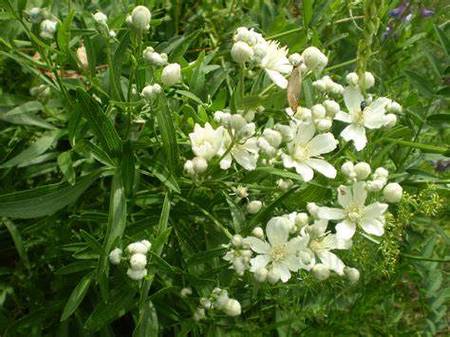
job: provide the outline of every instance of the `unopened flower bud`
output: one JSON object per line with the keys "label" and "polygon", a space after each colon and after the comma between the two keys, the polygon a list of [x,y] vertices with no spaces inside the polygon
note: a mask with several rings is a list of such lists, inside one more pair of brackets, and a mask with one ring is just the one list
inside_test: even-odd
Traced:
{"label": "unopened flower bud", "polygon": [[330,277],[330,271],[326,265],[319,263],[317,265],[316,263],[312,269],[313,276],[320,281],[325,280]]}
{"label": "unopened flower bud", "polygon": [[184,298],[189,296],[192,295],[192,289],[189,287],[184,287],[186,288],[182,288],[180,292],[180,296]]}
{"label": "unopened flower bud", "polygon": [[276,148],[278,148],[280,145],[282,141],[282,137],[281,133],[275,130],[268,128],[266,128],[263,132],[262,137],[263,137],[268,141],[270,145]]}
{"label": "unopened flower bud", "polygon": [[247,212],[251,214],[255,214],[259,212],[261,210],[262,206],[262,202],[259,200],[253,200],[247,204]]}
{"label": "unopened flower bud", "polygon": [[308,47],[303,51],[302,56],[305,64],[311,71],[320,72],[327,65],[328,61],[328,59],[320,50],[315,47]]}
{"label": "unopened flower bud", "polygon": [[368,89],[374,86],[375,82],[375,79],[372,73],[368,72],[365,72],[361,78],[359,79],[359,83],[360,87],[364,89]]}
{"label": "unopened flower bud", "polygon": [[40,27],[41,30],[40,35],[42,38],[49,39],[53,39],[55,33],[57,28],[57,22],[55,21],[46,19],[41,22]]}
{"label": "unopened flower bud", "polygon": [[116,265],[120,264],[123,252],[122,251],[120,248],[116,248],[112,250],[109,255],[109,259],[111,264]]}
{"label": "unopened flower bud", "polygon": [[211,301],[208,299],[204,297],[203,296],[200,300],[200,304],[202,307],[206,309],[210,309],[212,305]]}
{"label": "unopened flower bud", "polygon": [[151,13],[149,9],[146,7],[141,5],[134,8],[131,14],[131,22],[134,28],[135,28],[140,31],[144,31],[149,29],[150,27]]}
{"label": "unopened flower bud", "polygon": [[333,116],[340,111],[340,106],[336,101],[332,100],[325,100],[323,103],[323,105],[328,113]]}
{"label": "unopened flower bud", "polygon": [[356,174],[354,170],[354,165],[352,162],[348,161],[341,165],[341,172],[347,177],[352,179],[356,177]]}
{"label": "unopened flower bud", "polygon": [[195,172],[195,173],[200,174],[206,171],[208,167],[208,164],[206,160],[202,157],[196,157],[192,159],[193,168]]}
{"label": "unopened flower bud", "polygon": [[130,259],[130,265],[132,269],[137,270],[143,269],[146,267],[147,261],[146,255],[139,253],[135,254],[133,254]]}
{"label": "unopened flower bud", "polygon": [[237,234],[233,235],[233,236],[231,240],[232,245],[235,247],[241,247],[243,243],[243,239],[241,235]]}
{"label": "unopened flower bud", "polygon": [[354,171],[356,175],[356,179],[360,180],[364,180],[369,176],[371,172],[371,168],[369,164],[365,162],[360,162],[355,165],[354,166]]}
{"label": "unopened flower bud", "polygon": [[237,42],[233,44],[233,46],[231,50],[231,55],[234,61],[240,64],[242,64],[251,60],[254,54],[254,52],[252,48],[245,42],[241,41],[237,41]]}
{"label": "unopened flower bud", "polygon": [[200,307],[199,309],[198,307],[194,313],[193,318],[195,321],[199,321],[205,318],[206,316],[205,309]]}
{"label": "unopened flower bud", "polygon": [[311,107],[311,109],[313,118],[316,119],[324,118],[326,115],[326,111],[325,107],[321,104],[317,104]]}
{"label": "unopened flower bud", "polygon": [[103,25],[107,25],[107,23],[108,17],[103,13],[99,11],[93,15],[94,20],[99,24]]}
{"label": "unopened flower bud", "polygon": [[350,72],[352,73],[347,74],[346,79],[347,83],[352,86],[357,86],[359,81],[359,76],[354,72]]}
{"label": "unopened flower bud", "polygon": [[144,87],[141,93],[141,96],[145,97],[147,99],[152,99],[159,95],[161,93],[162,89],[160,85],[156,83],[152,85],[148,85]]}
{"label": "unopened flower bud", "polygon": [[391,101],[386,108],[389,112],[396,113],[401,113],[402,111],[402,106],[398,103],[394,101]]}
{"label": "unopened flower bud", "polygon": [[318,217],[319,206],[315,203],[313,202],[309,202],[308,204],[307,202],[307,209],[310,215],[311,215],[315,218],[319,218]]}
{"label": "unopened flower bud", "polygon": [[277,186],[280,190],[285,191],[286,191],[293,185],[293,181],[289,179],[281,179],[281,178],[277,180]]}
{"label": "unopened flower bud", "polygon": [[144,59],[150,63],[151,65],[158,66],[162,66],[167,64],[168,58],[167,54],[163,53],[159,53],[155,51],[152,47],[148,47],[144,50],[143,55]]}
{"label": "unopened flower bud", "polygon": [[391,128],[395,126],[397,122],[397,116],[394,114],[391,113],[384,116],[384,127],[389,128]]}
{"label": "unopened flower bud", "polygon": [[344,270],[345,275],[352,284],[358,282],[359,278],[360,278],[360,274],[359,270],[355,268],[345,267]]}
{"label": "unopened flower bud", "polygon": [[324,131],[328,130],[332,127],[332,123],[331,119],[327,118],[322,118],[324,119],[320,119],[317,123],[316,126],[319,131]]}
{"label": "unopened flower bud", "polygon": [[223,308],[223,312],[224,310],[225,314],[232,317],[237,316],[241,314],[241,306],[239,302],[237,300],[233,299],[228,299],[228,300],[224,307]]}
{"label": "unopened flower bud", "polygon": [[393,203],[397,203],[401,200],[403,192],[403,190],[401,186],[397,183],[388,183],[384,188],[383,193],[384,199],[388,202]]}
{"label": "unopened flower bud", "polygon": [[144,278],[147,274],[147,269],[135,269],[129,268],[127,271],[127,276],[133,280],[140,280]]}
{"label": "unopened flower bud", "polygon": [[252,231],[252,235],[260,239],[263,239],[264,237],[264,232],[262,228],[258,226],[259,227],[255,227]]}
{"label": "unopened flower bud", "polygon": [[147,253],[149,249],[144,243],[140,242],[135,242],[130,244],[129,244],[126,249],[129,254],[147,254]]}
{"label": "unopened flower bud", "polygon": [[29,16],[30,21],[34,24],[36,24],[40,23],[43,18],[43,14],[41,8],[37,7],[32,7],[34,8],[31,8],[28,14]]}
{"label": "unopened flower bud", "polygon": [[295,223],[297,227],[302,227],[308,224],[309,218],[307,213],[303,212],[299,213],[298,213],[295,218]]}
{"label": "unopened flower bud", "polygon": [[386,169],[382,167],[380,167],[375,170],[375,176],[378,177],[384,178],[388,178],[389,174],[389,171]]}
{"label": "unopened flower bud", "polygon": [[164,85],[169,86],[171,86],[181,81],[181,68],[179,64],[177,63],[171,63],[173,64],[169,64],[164,67],[161,76],[161,81]]}
{"label": "unopened flower bud", "polygon": [[289,56],[289,61],[294,67],[297,66],[298,66],[303,63],[303,58],[299,53],[295,53]]}

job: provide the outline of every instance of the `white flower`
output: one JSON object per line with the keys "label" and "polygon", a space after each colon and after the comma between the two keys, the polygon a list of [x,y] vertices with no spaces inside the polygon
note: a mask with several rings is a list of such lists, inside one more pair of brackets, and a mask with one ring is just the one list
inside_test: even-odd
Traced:
{"label": "white flower", "polygon": [[262,206],[262,202],[259,200],[254,200],[248,203],[246,208],[248,213],[251,214],[255,214],[259,212],[261,210]]}
{"label": "white flower", "polygon": [[239,199],[243,199],[248,197],[249,193],[248,192],[248,188],[244,186],[240,185],[236,186],[238,187],[232,187],[233,195],[236,195]]}
{"label": "white flower", "polygon": [[129,268],[127,271],[127,276],[133,280],[140,280],[144,278],[147,274],[147,269],[136,269]]}
{"label": "white flower", "polygon": [[292,70],[292,66],[289,61],[287,57],[287,51],[286,47],[280,48],[277,42],[273,41],[269,41],[266,47],[266,55],[262,59],[260,65],[266,72],[273,82],[279,87],[283,89],[287,88],[288,80],[282,75],[289,74]]}
{"label": "white flower", "polygon": [[57,28],[57,21],[50,20],[46,19],[41,22],[40,27],[41,30],[40,35],[43,38],[47,39],[51,39],[53,38]]}
{"label": "white flower", "polygon": [[287,153],[282,153],[282,159],[284,167],[289,168],[295,168],[298,174],[300,174],[305,182],[312,180],[314,174],[313,170],[315,170],[329,178],[335,178],[336,174],[336,169],[322,158],[321,155],[333,151],[337,145],[337,141],[331,133],[326,133],[314,136],[315,130],[313,125],[309,123],[300,123],[295,137],[291,142],[287,144]]}
{"label": "white flower", "polygon": [[123,252],[122,251],[120,248],[116,248],[112,250],[109,255],[109,259],[111,264],[116,265],[120,264]]}
{"label": "white flower", "polygon": [[148,30],[150,26],[151,14],[150,10],[146,7],[141,5],[134,8],[131,14],[131,22],[134,27],[138,30],[143,31]]}
{"label": "white flower", "polygon": [[197,156],[209,160],[217,154],[221,148],[223,141],[223,136],[224,130],[222,126],[217,129],[213,129],[209,123],[206,123],[204,127],[201,127],[199,124],[195,124],[193,132],[188,135],[190,139],[193,152]]}
{"label": "white flower", "polygon": [[328,61],[328,59],[318,48],[314,47],[308,47],[303,51],[302,56],[304,60],[304,62],[309,70],[313,71],[318,72],[322,71],[325,66],[327,65]]}
{"label": "white flower", "polygon": [[[257,161],[259,157],[259,150],[257,138],[253,137],[241,142],[234,144],[229,152],[220,162],[220,167],[225,170],[231,167],[233,159],[240,165],[245,169],[250,171],[255,169]],[[225,138],[224,146],[223,147],[222,152],[225,152],[231,144],[231,140],[229,138]]]}
{"label": "white flower", "polygon": [[228,299],[228,300],[225,305],[224,304],[223,310],[225,314],[232,317],[237,316],[241,314],[241,306],[239,302],[235,299]]}
{"label": "white flower", "polygon": [[161,76],[161,81],[164,85],[169,86],[171,86],[181,81],[181,68],[179,64],[177,63],[171,63],[173,64],[169,64],[164,67]]}
{"label": "white flower", "polygon": [[385,123],[385,110],[386,106],[389,102],[389,98],[381,97],[375,100],[366,107],[364,107],[364,99],[359,89],[354,87],[347,87],[344,92],[344,100],[349,113],[341,111],[336,114],[335,119],[351,124],[341,132],[341,136],[347,141],[352,140],[357,151],[361,150],[366,146],[367,140],[365,128],[372,129],[377,129],[382,127]]}
{"label": "white flower", "polygon": [[289,220],[283,217],[274,217],[267,223],[266,232],[268,242],[252,236],[243,239],[255,253],[260,254],[250,260],[251,267],[250,271],[255,272],[265,267],[269,272],[273,281],[281,279],[282,282],[287,282],[291,276],[291,271],[296,272],[300,268],[301,263],[296,254],[304,245],[301,238],[297,237],[289,240]]}
{"label": "white flower", "polygon": [[130,265],[132,269],[136,270],[140,270],[145,268],[147,263],[147,260],[146,255],[139,253],[135,254],[133,254],[130,259]]}
{"label": "white flower", "polygon": [[237,41],[237,42],[233,44],[233,46],[231,50],[231,55],[234,61],[235,61],[240,64],[242,64],[251,60],[254,54],[254,52],[252,48],[245,42],[241,41]]}
{"label": "white flower", "polygon": [[319,207],[318,216],[323,219],[330,220],[343,220],[336,225],[336,233],[338,238],[347,240],[352,238],[356,230],[356,226],[360,226],[366,233],[378,236],[382,236],[384,232],[384,222],[385,224],[384,214],[388,207],[386,203],[375,202],[369,205],[365,206],[365,202],[367,197],[367,190],[364,182],[355,182],[352,187],[346,186],[340,186],[338,189],[338,202],[343,208],[337,208]]}
{"label": "white flower", "polygon": [[[309,269],[316,264],[317,259],[328,269],[342,276],[344,272],[345,265],[338,256],[331,252],[333,250],[338,250],[349,249],[352,244],[350,240],[345,240],[340,238],[336,235],[326,231],[328,222],[327,220],[316,220],[313,225],[303,227],[301,231],[301,236],[308,242],[307,249],[303,249],[303,263],[305,264],[304,269],[310,270]],[[308,256],[310,259],[308,262]]]}
{"label": "white flower", "polygon": [[106,26],[107,24],[108,17],[103,13],[99,11],[97,11],[93,16],[94,20],[98,23]]}
{"label": "white flower", "polygon": [[156,83],[152,85],[148,85],[144,87],[140,95],[148,99],[152,99],[154,98],[161,93],[162,89],[160,85]]}
{"label": "white flower", "polygon": [[403,190],[401,186],[397,183],[389,183],[384,187],[383,191],[383,195],[385,200],[390,203],[398,203],[401,199],[402,198]]}
{"label": "white flower", "polygon": [[152,47],[148,47],[144,50],[143,55],[144,59],[145,59],[151,64],[157,66],[162,66],[167,64],[168,58],[167,54],[163,53],[159,53],[155,51]]}
{"label": "white flower", "polygon": [[205,310],[204,308],[198,307],[194,313],[193,318],[195,321],[199,321],[205,318],[206,317]]}

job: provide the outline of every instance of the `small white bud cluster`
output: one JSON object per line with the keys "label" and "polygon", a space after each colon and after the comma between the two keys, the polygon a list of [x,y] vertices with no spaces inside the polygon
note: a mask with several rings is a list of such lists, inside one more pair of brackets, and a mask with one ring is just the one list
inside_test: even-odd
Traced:
{"label": "small white bud cluster", "polygon": [[[134,280],[141,280],[147,275],[147,271],[146,267],[147,263],[147,254],[151,247],[151,243],[147,240],[142,240],[140,241],[131,243],[127,246],[126,251],[128,253],[129,261],[129,267],[127,271],[128,277]],[[123,251],[119,248],[115,248],[110,252],[109,257],[110,263],[116,265],[120,264],[123,256]]]}
{"label": "small white bud cluster", "polygon": [[143,52],[143,58],[152,65],[157,66],[163,66],[167,64],[168,62],[168,57],[166,53],[159,53],[154,50],[154,48],[149,46]]}
{"label": "small white bud cluster", "polygon": [[253,200],[248,203],[246,207],[248,213],[250,214],[254,214],[258,213],[261,209],[263,205],[262,201],[258,200]]}
{"label": "small white bud cluster", "polygon": [[227,315],[233,317],[241,315],[241,307],[240,303],[236,299],[230,298],[227,291],[223,289],[216,287],[208,298],[204,297],[200,298],[200,304],[194,313],[193,319],[197,321],[204,319],[206,316],[206,310],[219,310],[223,312]]}
{"label": "small white bud cluster", "polygon": [[231,136],[238,140],[251,137],[255,132],[256,127],[254,123],[248,123],[245,117],[239,114],[232,114],[228,112],[216,111],[214,114],[214,119],[228,130]]}
{"label": "small white bud cluster", "polygon": [[302,55],[303,61],[307,68],[309,70],[317,73],[322,71],[328,63],[328,59],[318,48],[314,47],[308,47],[303,51]]}
{"label": "small white bud cluster", "polygon": [[378,167],[372,175],[372,180],[368,181],[367,183],[367,187],[368,191],[373,192],[378,192],[382,190],[387,183],[388,178],[389,174],[388,170],[382,167]]}
{"label": "small white bud cluster", "polygon": [[32,7],[28,12],[28,16],[30,21],[34,24],[39,24],[44,18],[44,12],[41,8],[37,7]]}
{"label": "small white bud cluster", "polygon": [[46,19],[42,21],[40,25],[40,36],[45,39],[53,39],[54,37],[54,35],[57,29],[58,22],[54,20]]}
{"label": "small white bud cluster", "polygon": [[396,125],[397,121],[397,114],[401,113],[403,109],[402,108],[402,107],[398,102],[391,100],[387,106],[386,107],[386,112],[390,112],[384,116],[384,127],[389,128],[391,128]]}
{"label": "small white bud cluster", "polygon": [[296,211],[289,213],[282,216],[284,218],[288,220],[285,224],[289,228],[289,232],[293,234],[300,232],[301,229],[307,225],[309,221],[309,217],[307,213],[303,212],[294,212]]}
{"label": "small white bud cluster", "polygon": [[146,31],[150,28],[151,14],[150,10],[146,7],[141,5],[135,7],[132,12],[131,15],[128,16],[126,20],[128,24],[138,31],[142,32]]}
{"label": "small white bud cluster", "polygon": [[100,30],[101,31],[105,31],[106,29],[107,34],[112,38],[116,37],[116,32],[113,32],[115,31],[109,29],[107,21],[108,21],[108,19],[107,15],[102,12],[98,11],[92,16],[98,25],[98,27]]}
{"label": "small white bud cluster", "polygon": [[162,91],[162,89],[160,85],[156,83],[154,84],[145,86],[141,92],[141,96],[145,98],[150,100],[153,99],[159,95]]}
{"label": "small white bud cluster", "polygon": [[362,181],[367,179],[371,173],[371,168],[369,164],[365,162],[359,162],[355,164],[354,164],[350,161],[346,161],[341,167],[341,172],[347,177],[349,181]]}
{"label": "small white bud cluster", "polygon": [[231,263],[230,269],[234,269],[238,275],[242,276],[249,267],[249,263],[252,256],[252,252],[244,241],[241,235],[237,234],[232,237],[229,247],[230,247],[223,259]]}
{"label": "small white bud cluster", "polygon": [[333,81],[330,76],[327,75],[318,80],[314,82],[313,81],[313,86],[322,92],[329,93],[335,95],[339,95],[343,94],[344,90],[343,86]]}
{"label": "small white bud cluster", "polygon": [[346,78],[347,82],[350,86],[358,86],[362,89],[365,90],[369,89],[375,85],[375,79],[372,73],[369,72],[365,72],[362,77],[358,76],[358,74],[354,72],[350,72],[352,73],[347,74]]}
{"label": "small white bud cluster", "polygon": [[272,158],[276,156],[278,151],[278,149],[281,144],[283,139],[281,133],[275,130],[270,128],[265,128],[261,136],[258,140],[258,146],[263,153],[267,155],[267,157]]}
{"label": "small white bud cluster", "polygon": [[302,122],[310,122],[312,118],[312,114],[311,110],[305,107],[303,107],[299,106],[299,108],[298,106],[295,112],[294,112],[291,107],[286,108],[285,111],[288,116]]}
{"label": "small white bud cluster", "polygon": [[203,173],[206,172],[206,171],[208,167],[208,163],[204,158],[200,157],[194,157],[193,159],[189,160],[186,161],[184,165],[184,171],[186,175],[193,177]]}

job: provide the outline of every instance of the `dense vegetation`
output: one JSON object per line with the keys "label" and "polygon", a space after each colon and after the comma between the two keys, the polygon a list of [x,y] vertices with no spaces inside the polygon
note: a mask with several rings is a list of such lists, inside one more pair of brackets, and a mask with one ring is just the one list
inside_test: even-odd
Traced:
{"label": "dense vegetation", "polygon": [[[0,25],[0,332],[1,336],[444,336],[449,334],[447,304],[449,300],[450,188],[450,5],[444,1],[332,0],[260,1],[161,1],[49,1],[0,0]],[[351,246],[335,252],[339,260],[310,262],[311,266],[290,266],[287,272],[275,273],[276,254],[273,247],[267,266],[255,270],[256,237],[279,235],[285,229],[277,223],[295,223],[289,234],[291,241],[311,239],[319,223],[326,223],[321,235],[341,239],[344,227],[327,212],[351,190],[350,186],[367,186],[370,201],[383,208],[383,218],[370,228],[358,224],[355,234],[344,233]],[[396,119],[367,130],[367,145],[357,148],[357,141],[344,138],[345,116],[317,119],[322,102],[331,111],[336,99],[342,111],[351,112],[346,96],[350,90],[362,90],[361,111],[373,111],[377,96]],[[313,170],[295,162],[300,144],[286,138],[288,125],[302,138],[313,121],[303,114],[311,109],[315,120],[312,130],[327,138],[330,150],[324,151]],[[271,50],[280,57],[272,61],[287,60],[284,45],[292,56],[276,75],[249,40],[261,39],[264,53]],[[356,173],[346,162],[371,164],[367,173]],[[286,220],[291,212],[309,212],[307,220]],[[386,191],[380,166],[388,170],[392,193]],[[150,28],[146,27],[147,12],[133,10],[143,4],[151,11]],[[252,261],[236,259],[235,254],[251,254]],[[321,81],[325,75],[331,76],[330,91]],[[316,46],[310,60],[304,50]],[[295,257],[304,259],[304,250],[296,250]],[[215,131],[204,131],[209,122]],[[244,130],[251,136],[242,142]]]}

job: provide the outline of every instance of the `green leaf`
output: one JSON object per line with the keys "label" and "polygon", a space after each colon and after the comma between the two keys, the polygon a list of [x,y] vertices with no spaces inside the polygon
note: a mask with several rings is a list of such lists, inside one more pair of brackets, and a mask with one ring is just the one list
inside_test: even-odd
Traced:
{"label": "green leaf", "polygon": [[29,162],[38,157],[49,149],[58,138],[62,136],[63,132],[60,130],[55,131],[51,131],[45,134],[34,142],[31,145],[16,156],[1,165],[0,164],[0,168],[8,168],[16,166],[26,162]]}
{"label": "green leaf", "polygon": [[313,8],[314,0],[303,0],[303,18],[304,26],[307,27],[311,21],[311,20],[313,16]]}
{"label": "green leaf", "polygon": [[283,178],[287,178],[303,182],[303,180],[301,176],[300,175],[293,172],[283,170],[272,167],[259,167],[254,170],[256,172],[264,172],[268,174],[278,176]]}
{"label": "green leaf", "polygon": [[43,105],[38,101],[29,101],[14,108],[10,110],[5,113],[0,113],[0,120],[2,120],[9,123],[21,125],[27,125],[36,126],[48,129],[54,129],[55,127],[38,116],[34,115],[35,112],[43,110]]}
{"label": "green leaf", "polygon": [[81,303],[88,291],[91,281],[91,274],[89,274],[84,276],[73,290],[64,308],[63,312],[61,316],[60,321],[64,321],[72,315]]}
{"label": "green leaf", "polygon": [[120,137],[111,120],[102,110],[96,101],[87,93],[78,88],[77,92],[84,117],[89,121],[89,125],[92,129],[96,137],[98,138],[102,145],[109,155],[117,155],[121,151],[122,143]]}
{"label": "green leaf", "polygon": [[74,185],[76,180],[76,176],[71,156],[71,151],[67,151],[60,154],[57,159],[58,165],[66,180],[72,185]]}
{"label": "green leaf", "polygon": [[163,149],[166,155],[167,165],[172,174],[176,172],[177,167],[178,163],[178,148],[177,146],[175,129],[171,115],[171,112],[166,101],[165,97],[160,97],[158,107],[156,111],[156,115],[159,128],[163,144]]}
{"label": "green leaf", "polygon": [[132,195],[135,175],[135,159],[132,145],[128,140],[124,145],[122,158],[120,163],[121,167],[122,179],[124,186],[127,197]]}
{"label": "green leaf", "polygon": [[56,35],[56,41],[60,50],[67,56],[71,56],[71,51],[69,45],[71,34],[70,28],[75,12],[72,10],[68,15],[63,21],[62,23],[58,24],[57,34]]}
{"label": "green leaf", "polygon": [[87,156],[91,155],[98,161],[106,165],[107,166],[115,167],[116,165],[115,161],[102,149],[88,140],[82,140],[78,142],[74,149],[78,152],[78,151],[82,153]]}
{"label": "green leaf", "polygon": [[141,308],[139,312],[139,316],[137,324],[134,332],[132,337],[149,337],[158,336],[158,329],[159,331],[157,314],[153,304],[149,299]]}
{"label": "green leaf", "polygon": [[101,172],[96,172],[80,178],[74,186],[64,183],[55,184],[38,187],[34,189],[6,194],[0,196],[0,216],[15,218],[27,219],[40,217],[50,215],[67,206],[76,201],[81,194],[98,178]]}
{"label": "green leaf", "polygon": [[115,51],[110,64],[110,78],[109,78],[111,90],[112,98],[116,100],[123,101],[124,97],[122,90],[121,83],[121,77],[122,67],[126,57],[128,48],[130,43],[130,37],[128,32],[122,35],[119,45]]}
{"label": "green leaf", "polygon": [[437,25],[433,25],[434,28],[440,42],[444,51],[448,58],[450,55],[450,41],[448,37]]}
{"label": "green leaf", "polygon": [[29,261],[23,242],[21,235],[17,228],[11,220],[7,219],[6,218],[3,222],[4,226],[5,225],[9,232],[12,238],[18,253],[20,257],[28,269],[30,266]]}

